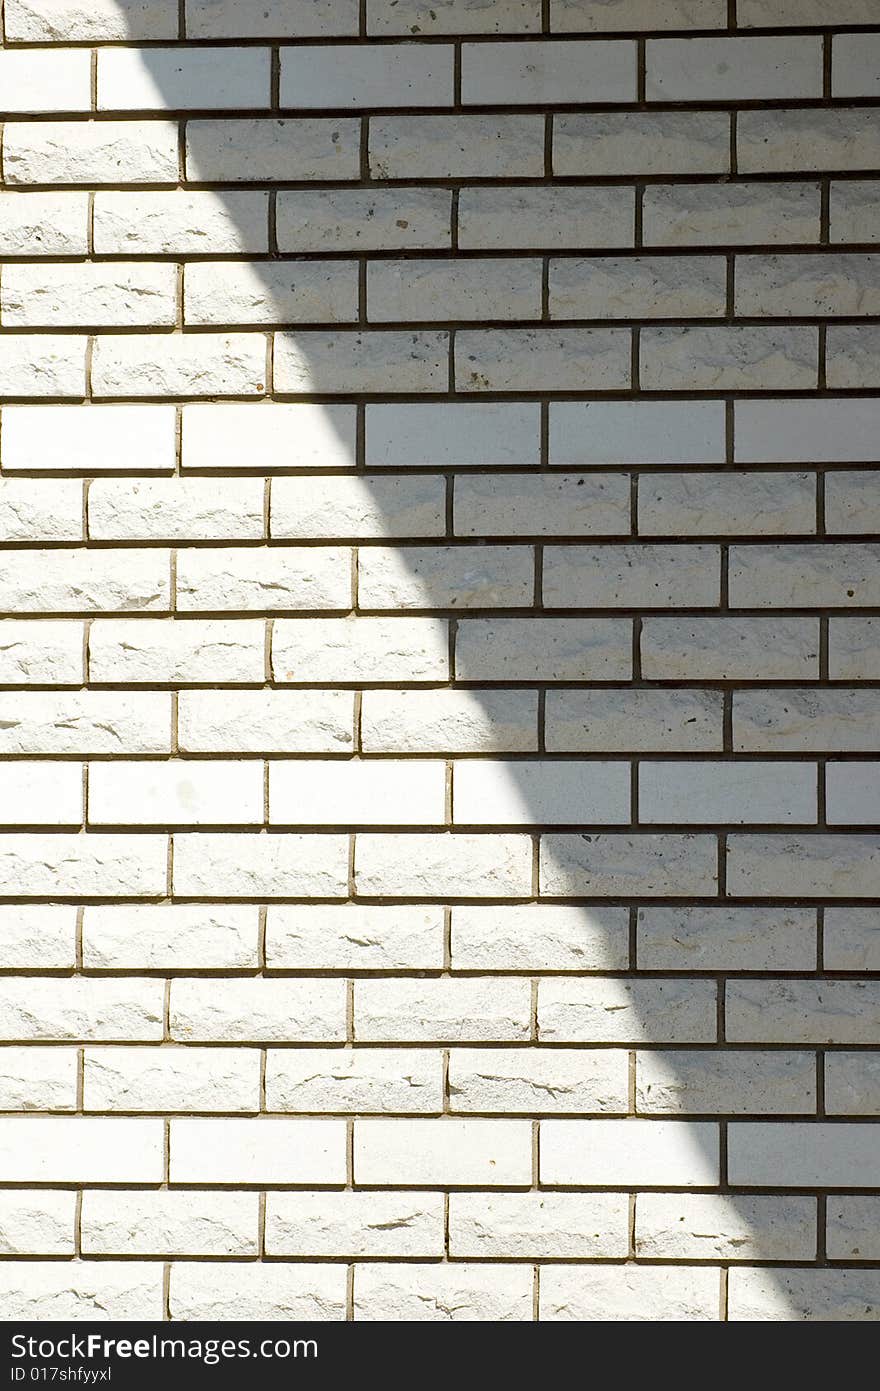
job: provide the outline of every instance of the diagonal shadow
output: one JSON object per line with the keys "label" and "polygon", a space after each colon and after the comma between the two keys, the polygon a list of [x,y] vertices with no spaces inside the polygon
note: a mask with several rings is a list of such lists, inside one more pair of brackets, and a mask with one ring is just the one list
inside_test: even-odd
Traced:
{"label": "diagonal shadow", "polygon": [[[524,614],[505,617],[498,609],[497,632],[458,656],[458,669],[449,686],[463,697],[459,718],[482,742],[479,758],[466,749],[455,758],[464,775],[464,786],[452,786],[453,810],[458,811],[460,797],[471,810],[455,831],[489,834],[499,815],[492,808],[501,803],[510,808],[503,832],[547,830],[561,837],[540,867],[550,897],[579,915],[576,927],[569,916],[565,930],[572,958],[584,963],[571,974],[556,976],[563,981],[604,981],[594,1015],[621,1019],[618,1047],[634,1046],[649,1055],[638,1093],[640,1116],[673,1119],[686,1135],[696,1168],[707,1176],[696,1186],[716,1191],[719,1157],[714,1111],[702,1108],[687,1116],[688,1098],[700,1090],[688,1072],[684,1054],[705,1056],[713,1051],[696,1025],[693,1039],[677,1014],[674,982],[678,974],[703,983],[707,1008],[715,1012],[718,971],[700,971],[698,939],[702,899],[717,905],[714,884],[693,900],[675,892],[676,880],[659,869],[655,892],[629,895],[585,890],[584,858],[578,855],[577,842],[587,847],[611,833],[663,834],[664,828],[630,822],[629,771],[622,759],[638,752],[615,743],[614,724],[629,711],[625,692],[652,686],[638,676],[602,675],[597,679],[580,670],[562,640],[558,649],[558,679],[550,682],[515,674],[500,634],[505,623],[527,621]],[[517,466],[515,438],[507,445],[501,468],[468,473],[467,449],[483,447],[499,426],[491,405],[472,405],[472,395],[458,391],[451,397],[466,411],[485,413],[485,426],[477,413],[471,414],[461,436],[460,456],[455,458],[450,441],[437,437],[431,420],[396,442],[381,438],[383,417],[367,414],[366,435],[348,430],[348,418],[336,408],[337,402],[357,404],[363,420],[364,391],[337,390],[340,359],[350,339],[367,330],[363,319],[320,329],[293,329],[286,315],[292,288],[309,254],[269,252],[255,259],[244,252],[252,267],[250,293],[261,327],[274,326],[289,332],[284,347],[290,371],[299,378],[300,388],[277,396],[315,402],[324,409],[326,435],[323,447],[333,460],[327,481],[349,473],[363,488],[365,510],[382,506],[382,494],[374,487],[376,479],[427,477],[433,459],[446,477],[510,479],[512,491],[527,476],[551,477],[545,469]],[[485,556],[491,550],[480,536],[480,489],[469,487],[455,534],[426,539],[422,533],[401,534],[395,514],[388,514],[387,543],[398,546],[400,590],[408,592],[407,614],[438,611],[456,621],[470,586],[476,594],[485,582],[485,562],[475,549],[469,556],[470,569],[460,574],[454,602],[437,605],[438,584],[420,561],[437,546],[479,546]],[[779,1261],[771,1230],[761,1221],[760,1205],[751,1194],[726,1192],[723,1201],[728,1211],[727,1226],[736,1234],[721,1252],[709,1229],[705,1259],[724,1265],[738,1242],[752,1261]],[[444,347],[436,325],[389,331],[396,333],[398,383],[416,380],[413,397],[433,396],[431,365],[443,362]],[[538,706],[568,697],[572,709],[570,725],[580,727],[582,739],[593,722],[597,730],[595,750],[573,755],[560,748],[541,749],[538,739]],[[271,171],[260,170],[258,150],[247,148],[247,125],[238,126],[235,148],[245,176],[227,189],[211,184],[231,223],[241,218],[243,189],[272,187]],[[287,184],[283,198],[285,226],[307,228],[316,190],[343,189],[370,195],[378,187],[362,174],[341,183],[326,179],[307,188]],[[577,990],[566,985],[542,1027],[542,1038],[550,1045],[590,1048],[582,1028],[565,1020],[578,1013]],[[433,185],[420,204],[409,187],[379,180],[386,218],[395,198],[402,221],[420,214],[429,226],[434,189],[444,193],[453,183]],[[356,209],[329,253],[315,244],[312,256],[366,261]],[[141,48],[140,59],[160,98],[166,86],[170,108],[180,100],[178,80],[169,81],[169,68],[160,50]],[[542,518],[540,502],[535,502],[531,534],[499,533],[491,538],[496,546],[526,545],[552,537],[558,521]],[[582,810],[596,787],[620,776],[618,811],[605,818],[591,819]],[[755,1054],[719,1049],[715,1082],[735,1078]],[[667,692],[680,722],[699,716],[699,702],[686,686],[669,686]],[[701,856],[700,828],[665,828],[669,834],[681,834],[679,868]],[[527,392],[527,405],[521,417],[522,441],[543,426],[538,398]],[[693,955],[695,969],[669,967],[676,931]],[[648,757],[661,759],[676,754],[674,735],[661,735]],[[647,1259],[664,1259],[673,1248],[658,1232],[645,1253]],[[374,399],[405,408],[406,384],[393,391],[377,391]],[[590,713],[578,713],[575,692],[601,692]],[[413,254],[441,258],[456,254],[433,245],[428,234],[421,253],[412,245]],[[468,787],[469,769],[484,766],[491,761],[492,777]],[[593,482],[596,472],[571,468],[572,487]],[[428,756],[451,755],[455,750],[441,741],[418,751]],[[630,952],[635,939],[648,968],[636,974]],[[253,246],[252,226],[238,220],[242,247]],[[589,612],[556,617],[558,627],[596,616]],[[662,983],[662,990],[641,995],[635,986],[638,981]],[[808,1228],[815,1198],[789,1199],[803,1203],[805,1224]],[[406,827],[399,828],[401,860],[409,859]],[[358,370],[366,374],[371,350],[368,342],[360,356]],[[778,1282],[778,1307],[791,1309],[783,1282]],[[137,16],[141,6],[121,0],[119,11]],[[534,720],[533,733],[523,736],[522,712]],[[626,839],[618,841],[621,872],[626,867]],[[518,400],[514,393],[489,393],[492,401]],[[200,138],[205,152],[211,142],[206,131],[195,142],[197,167]],[[810,1116],[810,1108],[793,1100],[793,1114]],[[296,141],[296,116],[283,139]],[[238,121],[241,113],[231,111],[218,119]],[[291,36],[272,33],[266,38],[287,42]],[[772,913],[758,908],[757,914],[772,924]],[[530,249],[539,255],[553,248],[540,245]],[[249,168],[259,171],[255,181],[245,177]],[[660,913],[652,913],[651,900],[663,905]],[[361,112],[345,112],[339,119],[350,120]],[[388,225],[399,220],[392,206]],[[616,465],[610,458],[605,469],[612,474]],[[795,1067],[797,1050],[789,1050]],[[541,975],[539,962],[530,971]],[[800,1095],[810,1100],[809,1086]],[[451,399],[443,390],[437,400]],[[379,751],[366,749],[368,759]],[[587,534],[583,544],[595,544]]]}

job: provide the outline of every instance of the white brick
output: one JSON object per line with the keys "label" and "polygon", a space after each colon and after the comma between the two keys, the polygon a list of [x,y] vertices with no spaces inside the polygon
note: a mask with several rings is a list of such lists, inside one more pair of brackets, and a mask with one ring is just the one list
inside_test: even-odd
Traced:
{"label": "white brick", "polygon": [[444,1247],[443,1199],[441,1194],[373,1191],[369,1193],[298,1192],[267,1194],[266,1221],[266,1249],[268,1254],[291,1256],[440,1257]]}
{"label": "white brick", "polygon": [[731,981],[727,983],[727,1037],[735,1041],[849,1044],[870,1043],[880,1015],[880,983],[872,980],[832,980],[824,981],[787,979],[774,981],[756,980]]}
{"label": "white brick", "polygon": [[[738,11],[737,20],[740,27],[764,27],[769,24],[778,27],[825,27],[828,15],[824,0],[738,0]],[[835,24],[870,24],[876,17],[876,0],[838,0],[835,9]]]}
{"label": "white brick", "polygon": [[690,907],[673,908],[656,906],[637,910],[637,942],[639,967],[653,970],[779,971],[812,970],[816,964],[816,918],[814,910],[796,908]]}
{"label": "white brick", "polygon": [[87,340],[80,335],[41,335],[8,334],[0,338],[0,388],[5,396],[28,398],[53,397],[79,397],[85,395],[85,352]]}
{"label": "white brick", "polygon": [[178,7],[175,0],[9,0],[5,13],[5,29],[7,39],[33,41],[131,40],[177,38]]}
{"label": "white brick", "polygon": [[540,1319],[554,1321],[716,1321],[719,1317],[720,1300],[718,1271],[710,1268],[649,1268],[630,1265],[570,1266],[549,1266],[542,1271]]}
{"label": "white brick", "polygon": [[627,980],[611,978],[550,978],[538,981],[538,1032],[540,1040],[550,1042],[599,1042],[618,1043],[654,1040],[661,1042],[713,1042],[716,1036],[717,993],[713,982],[698,980]]}
{"label": "white brick", "polygon": [[263,769],[257,762],[185,761],[166,763],[101,763],[91,765],[89,787],[89,823],[96,825],[193,826],[234,824],[251,825],[263,822]]}
{"label": "white brick", "polygon": [[56,979],[48,977],[19,978],[5,977],[0,984],[6,1036],[22,1040],[125,1039],[156,1040],[162,1037],[162,983],[157,980],[131,978],[106,980],[97,980],[78,977]]}
{"label": "white brick", "polygon": [[815,1056],[809,1052],[791,1052],[724,1049],[695,1051],[665,1050],[661,1052],[639,1051],[636,1064],[636,1108],[641,1115],[674,1114],[738,1114],[780,1115],[810,1112],[816,1108]]}
{"label": "white brick", "polygon": [[353,697],[350,692],[332,691],[206,691],[181,692],[178,719],[178,736],[181,748],[187,752],[261,753],[266,752],[349,752],[353,742]]}
{"label": "white brick", "polygon": [[358,0],[311,0],[307,8],[298,0],[264,0],[255,9],[250,0],[186,0],[186,29],[189,39],[250,37],[319,38],[358,33]]}
{"label": "white brick", "polygon": [[639,1194],[636,1206],[636,1251],[642,1257],[667,1259],[782,1260],[813,1260],[816,1254],[816,1204],[813,1198],[726,1196],[703,1194]]}
{"label": "white brick", "polygon": [[240,898],[272,896],[331,898],[345,897],[347,887],[348,838],[340,835],[193,835],[182,834],[175,838],[174,890],[181,895],[199,897],[207,895]]}
{"label": "white brick", "polygon": [[852,241],[861,242],[875,242],[880,240],[880,219],[877,206],[877,183],[869,181],[836,181],[831,184],[830,209],[830,239],[832,243]]}
{"label": "white brick", "polygon": [[816,478],[810,473],[716,473],[654,474],[639,483],[639,531],[641,535],[687,536],[698,535],[767,535],[816,532]]}
{"label": "white brick", "polygon": [[622,908],[600,908],[539,904],[494,906],[460,906],[452,910],[452,963],[455,970],[625,970],[628,963],[628,911]]}
{"label": "white brick", "polygon": [[243,468],[262,472],[268,468],[351,468],[354,464],[355,412],[353,407],[344,405],[274,404],[261,408],[239,405],[195,405],[183,408],[182,464],[185,469],[206,469]]}
{"label": "white brick", "polygon": [[368,32],[377,36],[396,35],[416,36],[436,34],[513,33],[539,31],[541,26],[540,0],[477,0],[367,0]]}
{"label": "white brick", "polygon": [[471,1265],[451,1263],[424,1265],[402,1264],[362,1265],[356,1269],[354,1291],[354,1319],[360,1321],[529,1321],[532,1317],[532,1275],[529,1267],[483,1264]]}
{"label": "white brick", "polygon": [[[458,261],[445,259],[409,259],[402,261],[373,261],[367,267],[367,308],[369,320],[374,323],[405,320],[428,321],[538,318],[540,314],[541,288],[541,264],[535,258],[481,258]],[[453,412],[448,406],[443,414],[451,421],[455,413],[462,419],[462,407]],[[419,412],[424,419],[427,407],[421,406]]]}
{"label": "white brick", "polygon": [[274,762],[270,767],[269,796],[270,822],[280,824],[330,825],[443,824],[444,818],[446,769],[442,761],[368,762],[296,761]]}
{"label": "white brick", "polygon": [[622,760],[608,763],[555,761],[548,762],[480,761],[458,761],[454,766],[453,817],[455,824],[491,825],[496,824],[563,824],[578,823],[601,824],[625,823],[629,821],[630,765]]}
{"label": "white brick", "polygon": [[441,909],[347,904],[342,906],[320,905],[271,905],[268,912],[266,935],[266,958],[268,967],[276,969],[441,969],[443,962],[443,915]]}
{"label": "white brick", "polygon": [[877,424],[880,419],[880,401],[871,399],[857,400],[832,398],[823,400],[775,401],[741,401],[736,403],[735,446],[737,463],[787,463],[870,462],[874,460]]}
{"label": "white brick", "polygon": [[678,101],[775,100],[790,98],[817,98],[822,96],[822,43],[820,37],[745,38],[726,36],[722,38],[698,38],[649,40],[646,47],[646,96],[648,100]]}
{"label": "white brick", "polygon": [[817,330],[805,328],[736,326],[730,327],[645,328],[641,335],[641,386],[647,390],[779,390],[808,389],[817,387]]}
{"label": "white brick", "polygon": [[[551,29],[555,32],[589,32],[701,28],[727,28],[727,12],[725,0],[550,0]],[[763,6],[767,0],[756,0]]]}
{"label": "white brick", "polygon": [[368,609],[404,610],[408,609],[526,607],[532,602],[534,587],[534,554],[530,547],[494,547],[457,545],[453,547],[372,547],[359,552],[359,606]]}
{"label": "white brick", "polygon": [[358,293],[356,266],[352,263],[333,261],[271,264],[263,262],[190,263],[184,269],[185,322],[190,325],[267,324],[294,322],[343,322],[356,320]]}
{"label": "white brick", "polygon": [[530,617],[486,620],[474,620],[459,622],[455,647],[455,672],[458,679],[578,681],[627,679],[631,669],[631,637],[629,620],[543,618]]}
{"label": "white brick", "polygon": [[643,206],[645,246],[678,247],[810,243],[819,242],[820,226],[819,186],[814,183],[742,183],[653,185],[646,188]]}
{"label": "white brick", "polygon": [[633,190],[625,186],[570,186],[543,184],[536,186],[526,184],[510,186],[462,187],[459,196],[459,245],[464,250],[533,249],[537,244],[555,249],[593,247],[629,247],[634,242],[634,211]]}
{"label": "white brick", "polygon": [[880,1071],[876,1054],[866,1051],[847,1053],[839,1050],[825,1054],[826,1112],[830,1115],[880,1115]]}
{"label": "white brick", "polygon": [[739,256],[736,266],[736,310],[745,315],[864,315],[876,313],[880,304],[880,258],[872,254],[838,254],[826,253],[814,255]]}
{"label": "white brick", "polygon": [[448,669],[448,642],[445,621],[432,618],[359,618],[353,619],[282,619],[275,623],[272,657],[275,680],[280,682],[425,681],[445,679]]}
{"label": "white brick", "polygon": [[59,764],[55,762],[16,762],[7,764],[0,787],[0,826],[12,828],[25,825],[42,826],[80,826],[83,814],[82,769],[79,764]]}
{"label": "white brick", "polygon": [[83,531],[81,513],[82,485],[75,481],[60,480],[56,481],[3,479],[0,483],[0,535],[3,541],[77,541],[82,539]]}
{"label": "white brick", "polygon": [[531,1124],[527,1121],[442,1118],[438,1120],[359,1120],[355,1122],[354,1177],[357,1184],[399,1184],[460,1186],[477,1185],[483,1187],[528,1185],[531,1180]]}
{"label": "white brick", "polygon": [[849,619],[840,618],[829,621],[829,675],[832,680],[872,680],[880,671],[880,626],[873,618]]}
{"label": "white brick", "polygon": [[878,1240],[878,1198],[869,1196],[857,1197],[837,1196],[829,1200],[827,1211],[827,1245],[829,1258],[836,1260],[877,1260],[880,1247]]}
{"label": "white brick", "polygon": [[0,82],[2,86],[4,111],[10,113],[85,112],[90,108],[90,53],[86,50],[28,51],[5,50],[0,57]]}
{"label": "white brick", "polygon": [[264,677],[264,624],[258,620],[238,621],[183,619],[162,621],[96,622],[90,631],[90,676],[96,682],[153,682],[157,681],[208,682],[261,682]]}
{"label": "white brick", "polygon": [[462,332],[456,336],[455,365],[457,389],[463,391],[599,390],[625,390],[631,385],[631,344],[629,331],[612,329],[566,329],[542,328]]}
{"label": "white brick", "polygon": [[651,545],[640,542],[630,545],[591,547],[583,545],[545,547],[543,567],[545,604],[554,608],[667,608],[689,606],[709,607],[718,603],[720,591],[720,554],[716,547],[695,545]]}
{"label": "white brick", "polygon": [[817,1122],[757,1123],[736,1122],[729,1126],[729,1171],[731,1184],[744,1187],[784,1187],[809,1188],[820,1185],[835,1188],[876,1187],[879,1168],[875,1126],[869,1123],[834,1124]]}
{"label": "white brick", "polygon": [[877,34],[839,34],[834,36],[832,43],[832,60],[833,64],[832,93],[833,97],[875,97],[880,95],[880,79],[877,72],[877,65],[880,54]]}
{"label": "white brick", "polygon": [[354,989],[354,1028],[357,1041],[429,1041],[442,1042],[465,1041],[521,1041],[529,1037],[531,1010],[531,986],[526,979],[489,978],[420,980],[400,979],[357,980]]}
{"label": "white brick", "polygon": [[212,480],[196,478],[158,480],[98,479],[88,488],[89,538],[103,540],[231,540],[260,539],[263,533],[263,487],[259,480],[225,479],[221,494]]}
{"label": "white brick", "polygon": [[171,1121],[171,1182],[175,1183],[212,1185],[295,1184],[314,1182],[343,1185],[345,1181],[345,1122],[335,1120],[294,1120],[285,1118],[237,1119],[187,1119]]}
{"label": "white brick", "polygon": [[445,481],[439,476],[401,475],[381,477],[328,476],[280,477],[273,480],[270,527],[273,538],[317,539],[326,538],[376,539],[390,536],[423,537],[442,535],[445,530]]}
{"label": "white brick", "polygon": [[588,475],[573,473],[546,475],[507,474],[502,477],[464,476],[455,480],[455,532],[461,536],[508,535],[527,535],[534,536],[627,534],[630,529],[629,481],[624,474],[604,474]]}
{"label": "white brick", "polygon": [[277,235],[279,250],[285,252],[350,250],[436,249],[450,247],[451,194],[447,189],[365,188],[279,190],[277,197]]}
{"label": "white brick", "polygon": [[545,39],[540,41],[494,44],[464,45],[462,49],[462,104],[550,104],[574,102],[604,103],[636,100],[636,50],[633,41],[602,42],[554,41]]}
{"label": "white brick", "polygon": [[720,751],[722,743],[722,697],[720,692],[665,689],[633,690],[616,688],[608,690],[564,690],[548,692],[545,712],[547,749],[552,752],[664,752],[681,749],[690,752]]}
{"label": "white brick", "polygon": [[142,53],[135,49],[111,48],[99,50],[97,77],[97,110],[151,110],[208,108],[227,109],[260,107],[269,105],[270,67],[269,50],[261,48],[154,48]]}
{"label": "white brick", "polygon": [[537,747],[537,697],[535,692],[482,690],[478,693],[448,689],[419,691],[367,691],[363,693],[361,724],[362,748],[368,752],[395,752],[400,753],[522,751]]}
{"label": "white brick", "polygon": [[550,409],[550,463],[556,465],[588,465],[621,466],[633,464],[706,464],[724,462],[724,423],[722,405],[717,402],[639,402],[552,403]]}
{"label": "white brick", "polygon": [[558,833],[543,836],[541,848],[541,892],[554,898],[574,895],[607,896],[629,895],[652,897],[714,894],[717,880],[715,836],[662,834],[646,835],[569,835]]}
{"label": "white brick", "polygon": [[876,1321],[880,1315],[880,1283],[874,1270],[833,1270],[745,1268],[732,1270],[729,1277],[728,1314],[730,1321]]}
{"label": "white brick", "polygon": [[174,323],[176,308],[176,275],[173,267],[158,265],[37,265],[11,265],[6,267],[2,287],[2,317],[4,325],[12,327],[169,326]]}
{"label": "white brick", "polygon": [[16,191],[0,193],[0,250],[5,255],[86,255],[89,195],[84,192],[57,193],[32,192],[24,193]]}
{"label": "white brick", "polygon": [[0,559],[0,602],[8,611],[40,613],[164,610],[169,606],[168,552],[157,550],[127,551],[71,550],[27,550],[5,551]]}
{"label": "white brick", "polygon": [[351,607],[352,595],[351,551],[341,548],[297,550],[284,548],[234,549],[225,548],[180,550],[177,559],[177,609],[181,612],[213,611],[272,612],[276,610],[346,610]]}
{"label": "white brick", "polygon": [[163,1279],[161,1265],[144,1262],[101,1262],[52,1263],[4,1262],[0,1276],[0,1297],[10,1319],[49,1321],[160,1320],[163,1308]]}
{"label": "white brick", "polygon": [[453,48],[449,45],[338,45],[330,47],[281,48],[280,104],[284,107],[323,109],[344,109],[350,107],[449,106],[453,99]]}
{"label": "white brick", "polygon": [[584,1050],[518,1048],[469,1050],[457,1048],[451,1051],[449,1062],[449,1093],[451,1109],[456,1112],[573,1113],[625,1113],[628,1108],[628,1053],[621,1049]]}
{"label": "white brick", "polygon": [[808,618],[739,618],[732,616],[717,618],[647,618],[644,623],[641,642],[643,676],[652,680],[715,680],[795,680],[818,676],[818,632],[816,620]]}
{"label": "white brick", "polygon": [[75,1194],[70,1192],[34,1191],[20,1190],[0,1194],[0,1249],[4,1255],[74,1255],[74,1242]]}
{"label": "white brick", "polygon": [[288,394],[371,392],[434,392],[446,390],[449,376],[449,337],[444,333],[419,333],[409,330],[404,332],[301,332],[275,335],[275,384],[278,391]]}
{"label": "white brick", "polygon": [[96,473],[125,470],[148,473],[170,471],[174,466],[174,444],[175,421],[173,408],[164,406],[91,406],[86,410],[61,406],[7,407],[3,408],[3,471],[17,470],[86,473]]}
{"label": "white brick", "polygon": [[531,841],[526,835],[489,835],[437,834],[410,835],[403,840],[391,834],[358,834],[355,855],[355,874],[358,893],[364,896],[463,897],[523,896],[529,893],[531,880]]}
{"label": "white brick", "polygon": [[0,1118],[0,1171],[4,1183],[161,1183],[163,1167],[163,1126],[161,1120],[29,1117],[20,1119]]}
{"label": "white brick", "polygon": [[811,836],[783,835],[733,835],[728,842],[728,892],[734,896],[770,896],[795,895],[803,897],[873,897],[876,884],[876,874],[880,856],[880,846],[876,837],[864,835],[820,835]]}
{"label": "white brick", "polygon": [[875,908],[831,908],[826,911],[825,924],[825,963],[829,970],[878,970],[880,959],[880,915]]}
{"label": "white brick", "polygon": [[549,313],[553,319],[582,318],[664,318],[717,316],[724,313],[726,304],[725,263],[719,256],[598,258],[570,258],[551,260],[549,270]]}
{"label": "white brick", "polygon": [[880,764],[865,762],[829,762],[826,769],[827,789],[827,821],[832,825],[874,824],[880,820]]}
{"label": "white brick", "polygon": [[[78,1058],[75,1049],[2,1046],[0,1050],[0,1107],[4,1111],[74,1111],[76,1107]],[[0,1230],[8,1237],[7,1225],[0,1218]],[[18,964],[14,958],[3,958],[12,966]]]}
{"label": "white brick", "polygon": [[866,110],[806,109],[743,112],[737,126],[738,164],[743,172],[778,172],[832,169],[873,171],[876,167],[880,145],[880,129]]}
{"label": "white brick", "polygon": [[546,1256],[574,1258],[591,1257],[624,1257],[627,1253],[628,1202],[624,1194],[573,1194],[569,1193],[497,1194],[456,1193],[450,1197],[450,1251],[457,1257],[541,1258]]}
{"label": "white brick", "polygon": [[151,897],[165,893],[167,848],[165,836],[81,835],[57,834],[7,834],[0,836],[0,893],[30,898],[51,896],[66,897],[92,896]]}
{"label": "white brick", "polygon": [[539,457],[539,411],[533,404],[448,404],[368,405],[366,429],[367,465],[371,467],[445,466],[466,467],[537,465]]}
{"label": "white brick", "polygon": [[411,1113],[439,1113],[443,1108],[442,1079],[442,1057],[439,1051],[347,1048],[297,1050],[289,1048],[268,1051],[265,1081],[267,1110],[303,1113],[388,1112]]}
{"label": "white brick", "polygon": [[8,184],[83,184],[176,183],[178,178],[178,146],[176,125],[164,121],[81,122],[16,122],[7,124],[4,131],[3,162],[4,175]]}
{"label": "white brick", "polygon": [[95,251],[102,254],[131,254],[242,253],[266,251],[268,243],[268,193],[255,191],[239,192],[228,190],[222,192],[176,190],[172,192],[100,192],[95,196],[94,225]]}
{"label": "white brick", "polygon": [[246,1321],[269,1318],[277,1320],[342,1320],[346,1314],[346,1271],[339,1266],[298,1264],[216,1264],[196,1262],[173,1264],[168,1307],[174,1320],[199,1320]]}
{"label": "white brick", "polygon": [[173,1039],[183,1042],[234,1042],[249,1041],[270,1042],[343,1040],[345,1033],[345,982],[330,980],[250,979],[226,979],[220,992],[212,979],[175,979],[171,986],[170,1031]]}
{"label": "white brick", "polygon": [[825,502],[826,526],[829,532],[862,533],[880,529],[880,503],[877,484],[880,479],[876,471],[863,471],[853,472],[839,471],[828,476]]}
{"label": "white brick", "polygon": [[82,1247],[86,1255],[252,1256],[257,1254],[258,1197],[254,1194],[174,1192],[95,1192],[84,1195],[82,1214]]}
{"label": "white brick", "polygon": [[40,968],[47,969],[73,967],[75,958],[76,908],[60,906],[24,906],[8,905],[0,909],[0,940],[2,944],[2,957],[8,968]]}
{"label": "white brick", "polygon": [[725,173],[730,165],[729,115],[725,112],[639,111],[640,112],[559,115],[554,118],[553,151],[553,173],[564,176],[579,175],[604,176]]}
{"label": "white brick", "polygon": [[549,1185],[630,1186],[673,1184],[680,1187],[710,1186],[718,1182],[718,1128],[715,1124],[635,1120],[603,1120],[590,1121],[570,1120],[545,1120],[541,1122],[541,1182]]}
{"label": "white brick", "polygon": [[186,149],[187,177],[199,181],[247,182],[257,179],[268,181],[313,179],[356,179],[359,171],[359,121],[302,118],[291,120],[245,119],[239,120],[219,119],[190,121],[187,126]]}
{"label": "white brick", "polygon": [[129,1112],[182,1111],[256,1112],[260,1105],[260,1057],[257,1049],[197,1048],[138,1048],[130,1046],[85,1049],[84,1078],[84,1110],[89,1111],[120,1110]]}
{"label": "white brick", "polygon": [[817,817],[817,788],[816,765],[808,763],[756,762],[741,763],[711,762],[665,762],[642,762],[639,766],[639,818],[644,822],[703,824],[718,822],[724,824],[814,822]]}
{"label": "white brick", "polygon": [[540,177],[543,173],[543,120],[536,115],[438,115],[373,116],[370,121],[370,170],[372,178],[517,178]]}
{"label": "white brick", "polygon": [[48,753],[70,754],[133,753],[169,753],[171,745],[171,697],[162,693],[104,693],[93,691],[70,691],[49,694],[40,692],[0,694],[0,750],[7,754]]}
{"label": "white brick", "polygon": [[95,341],[92,365],[92,386],[96,396],[177,396],[256,395],[264,391],[266,358],[265,339],[260,334],[197,334],[157,338],[153,336],[102,336]]}

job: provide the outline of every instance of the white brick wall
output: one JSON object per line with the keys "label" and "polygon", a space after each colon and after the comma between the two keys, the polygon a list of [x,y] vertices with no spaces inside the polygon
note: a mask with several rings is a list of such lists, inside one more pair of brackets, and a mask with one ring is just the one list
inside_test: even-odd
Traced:
{"label": "white brick wall", "polygon": [[862,0],[261,0],[4,0],[1,32],[0,347],[0,814],[0,1298],[6,1319],[850,1320],[880,1318],[880,1062],[880,546],[880,254],[880,7]]}

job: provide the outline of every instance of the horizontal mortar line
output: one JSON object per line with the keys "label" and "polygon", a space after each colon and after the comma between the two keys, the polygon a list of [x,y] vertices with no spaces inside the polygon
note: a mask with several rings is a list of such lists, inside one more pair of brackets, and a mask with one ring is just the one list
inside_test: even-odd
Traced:
{"label": "horizontal mortar line", "polygon": [[[495,318],[489,315],[467,319],[369,319],[362,323],[355,318],[321,319],[234,320],[230,322],[185,322],[182,329],[170,322],[137,324],[104,323],[56,324],[51,322],[22,324],[6,323],[0,326],[0,337],[65,337],[94,336],[103,343],[135,336],[164,341],[228,334],[256,336],[285,334],[290,337],[315,332],[343,339],[387,333],[440,337],[454,331],[460,334],[544,330],[549,333],[583,330],[615,335],[622,340],[634,327],[666,331],[669,335],[690,330],[714,329],[728,332],[740,328],[874,328],[880,323],[879,314],[795,314],[725,317],[722,311],[712,315],[690,315],[634,318],[582,318],[575,316]],[[483,391],[461,391],[466,396],[481,396]],[[775,390],[769,387],[750,390]]]}
{"label": "horizontal mortar line", "polygon": [[281,32],[249,36],[172,36],[160,39],[147,38],[35,40],[7,38],[3,42],[8,49],[57,51],[67,47],[101,51],[123,48],[141,50],[172,48],[183,51],[217,47],[263,48],[281,45],[295,51],[305,48],[330,48],[353,45],[371,47],[404,45],[411,50],[425,46],[461,43],[486,44],[565,42],[583,40],[599,43],[614,39],[635,43],[637,39],[700,38],[720,41],[728,38],[811,37],[820,41],[825,34],[876,33],[877,24],[839,23],[831,16],[826,24],[810,26],[806,24],[784,27],[769,25],[732,29],[726,24],[714,27],[680,25],[672,28],[655,29],[649,26],[637,31],[623,29],[544,31],[522,28],[499,34],[417,33],[379,34],[341,31],[320,35],[300,35]]}
{"label": "horizontal mortar line", "polygon": [[[8,394],[4,398],[4,408],[14,405],[36,406],[185,404],[194,405],[252,404],[256,406],[274,402],[329,405],[346,404],[386,405],[391,404],[479,404],[568,403],[661,401],[745,401],[750,403],[815,400],[880,400],[877,386],[857,388],[824,387],[818,388],[677,388],[670,391],[623,388],[612,390],[568,390],[523,389],[439,392],[430,391],[393,392],[381,389],[369,394],[349,390],[332,393],[259,392],[229,393],[222,396],[197,396],[187,393],[94,396],[91,400],[83,396],[24,396]],[[402,466],[373,464],[369,467],[391,471]],[[457,467],[492,468],[491,464],[476,463]],[[143,469],[131,469],[131,473],[144,473]],[[538,467],[536,446],[534,468]],[[437,464],[423,467],[436,470]]]}

